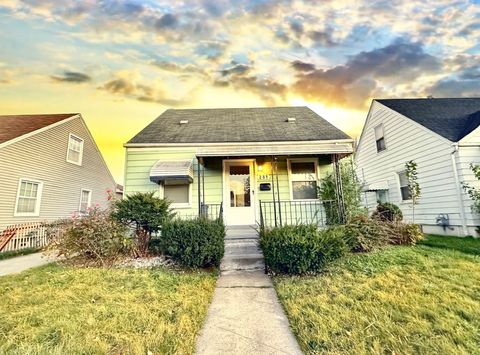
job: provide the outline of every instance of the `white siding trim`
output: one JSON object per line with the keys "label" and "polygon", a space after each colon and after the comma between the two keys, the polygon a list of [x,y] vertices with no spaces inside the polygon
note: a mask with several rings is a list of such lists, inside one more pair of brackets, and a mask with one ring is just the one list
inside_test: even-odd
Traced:
{"label": "white siding trim", "polygon": [[[82,164],[83,159],[84,143],[84,139],[74,134],[70,133],[69,132],[69,137],[67,145],[67,149],[66,160],[69,164],[70,163],[81,166]],[[70,140],[73,138],[81,141],[80,148],[81,148],[79,154],[79,160],[77,161],[70,160],[68,157],[69,156],[70,146]]]}
{"label": "white siding trim", "polygon": [[287,159],[287,171],[289,183],[289,188],[290,200],[299,201],[314,201],[318,199],[293,199],[293,184],[291,167],[291,163],[294,162],[313,162],[315,166],[315,177],[318,189],[319,177],[318,162],[318,158],[290,158],[292,159]]}
{"label": "white siding trim", "polygon": [[353,139],[338,139],[336,140],[328,140],[306,141],[271,141],[249,142],[230,142],[208,143],[201,143],[203,142],[195,143],[125,143],[124,146],[126,148],[148,148],[146,147],[162,148],[173,147],[177,149],[183,147],[198,147],[221,146],[236,146],[251,145],[255,146],[270,145],[282,146],[284,145],[291,146],[295,146],[301,144],[315,145],[322,144],[332,144],[339,143],[343,144],[347,143],[353,145],[354,141]]}
{"label": "white siding trim", "polygon": [[59,125],[70,121],[81,116],[78,114],[74,115],[72,116],[60,121],[53,123],[49,125],[36,130],[25,134],[7,141],[2,143],[0,143],[0,148],[2,148],[9,145],[17,142],[32,136],[50,129],[55,127]]}
{"label": "white siding trim", "polygon": [[[42,195],[43,187],[43,182],[38,180],[26,178],[20,178],[18,184],[16,199],[14,210],[14,216],[16,217],[31,216],[39,216],[40,214],[41,199]],[[21,186],[23,181],[37,183],[38,185],[37,193],[37,197],[35,207],[35,211],[31,213],[29,212],[17,212]]]}

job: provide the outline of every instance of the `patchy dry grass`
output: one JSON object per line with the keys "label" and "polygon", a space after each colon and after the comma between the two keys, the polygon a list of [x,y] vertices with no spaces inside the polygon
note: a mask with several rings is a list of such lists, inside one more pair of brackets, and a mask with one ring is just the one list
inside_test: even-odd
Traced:
{"label": "patchy dry grass", "polygon": [[96,354],[101,353],[124,354],[189,354],[193,353],[195,338],[205,317],[213,292],[216,278],[215,274],[202,272],[174,272],[161,269],[151,270],[81,268],[64,267],[52,264],[16,275],[0,277],[0,353],[27,354]]}
{"label": "patchy dry grass", "polygon": [[480,240],[436,237],[432,236],[420,245],[413,247],[394,247],[368,254],[350,256],[338,261],[325,274],[315,277],[276,277],[274,281],[278,295],[287,313],[292,328],[304,352],[311,354],[323,353],[340,354],[369,354],[373,353],[408,354],[480,354],[480,256]]}

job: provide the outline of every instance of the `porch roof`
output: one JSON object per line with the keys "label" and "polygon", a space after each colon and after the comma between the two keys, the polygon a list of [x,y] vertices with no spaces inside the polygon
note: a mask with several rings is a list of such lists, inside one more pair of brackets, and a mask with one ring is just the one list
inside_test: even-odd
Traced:
{"label": "porch roof", "polygon": [[353,145],[352,140],[337,140],[335,141],[307,142],[303,143],[294,142],[285,144],[279,142],[272,144],[247,144],[249,143],[222,145],[202,146],[197,149],[196,157],[214,157],[237,156],[256,156],[289,155],[310,155],[333,154],[349,154],[353,153]]}
{"label": "porch roof", "polygon": [[158,183],[161,181],[171,182],[169,183],[176,182],[189,183],[193,182],[193,169],[192,160],[179,160],[175,161],[163,160],[158,160],[153,166],[150,171],[150,181]]}

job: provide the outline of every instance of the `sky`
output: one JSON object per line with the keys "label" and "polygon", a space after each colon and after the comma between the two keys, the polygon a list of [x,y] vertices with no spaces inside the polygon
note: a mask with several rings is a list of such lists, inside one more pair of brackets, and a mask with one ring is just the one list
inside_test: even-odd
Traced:
{"label": "sky", "polygon": [[135,1],[105,0],[101,1],[43,0],[0,0],[0,114],[81,112],[115,178],[121,183],[123,179],[124,143],[168,108],[260,107],[267,106],[306,105],[354,138],[359,135],[372,98],[445,97],[480,96],[480,1],[433,0],[358,0],[334,1],[233,0]]}

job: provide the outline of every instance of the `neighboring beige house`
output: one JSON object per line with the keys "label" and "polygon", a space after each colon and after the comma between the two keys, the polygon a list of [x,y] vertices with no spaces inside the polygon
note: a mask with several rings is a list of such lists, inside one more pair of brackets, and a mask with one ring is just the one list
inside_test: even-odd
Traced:
{"label": "neighboring beige house", "polygon": [[0,232],[9,225],[30,222],[49,221],[69,216],[75,212],[82,212],[95,205],[105,206],[107,202],[107,188],[115,192],[116,184],[93,138],[80,114],[66,114],[34,115],[16,115],[0,116]]}
{"label": "neighboring beige house", "polygon": [[357,176],[364,182],[365,190],[363,196],[365,204],[371,212],[375,207],[378,200],[391,202],[399,205],[407,221],[412,221],[413,217],[412,205],[405,173],[405,163],[413,159],[418,165],[418,181],[421,188],[421,196],[415,208],[415,222],[421,224],[425,232],[439,234],[462,235],[478,235],[476,230],[480,223],[480,216],[472,208],[473,202],[461,187],[463,183],[480,187],[470,168],[470,164],[480,164],[480,98],[428,98],[426,99],[395,99],[373,100],[356,152]]}

